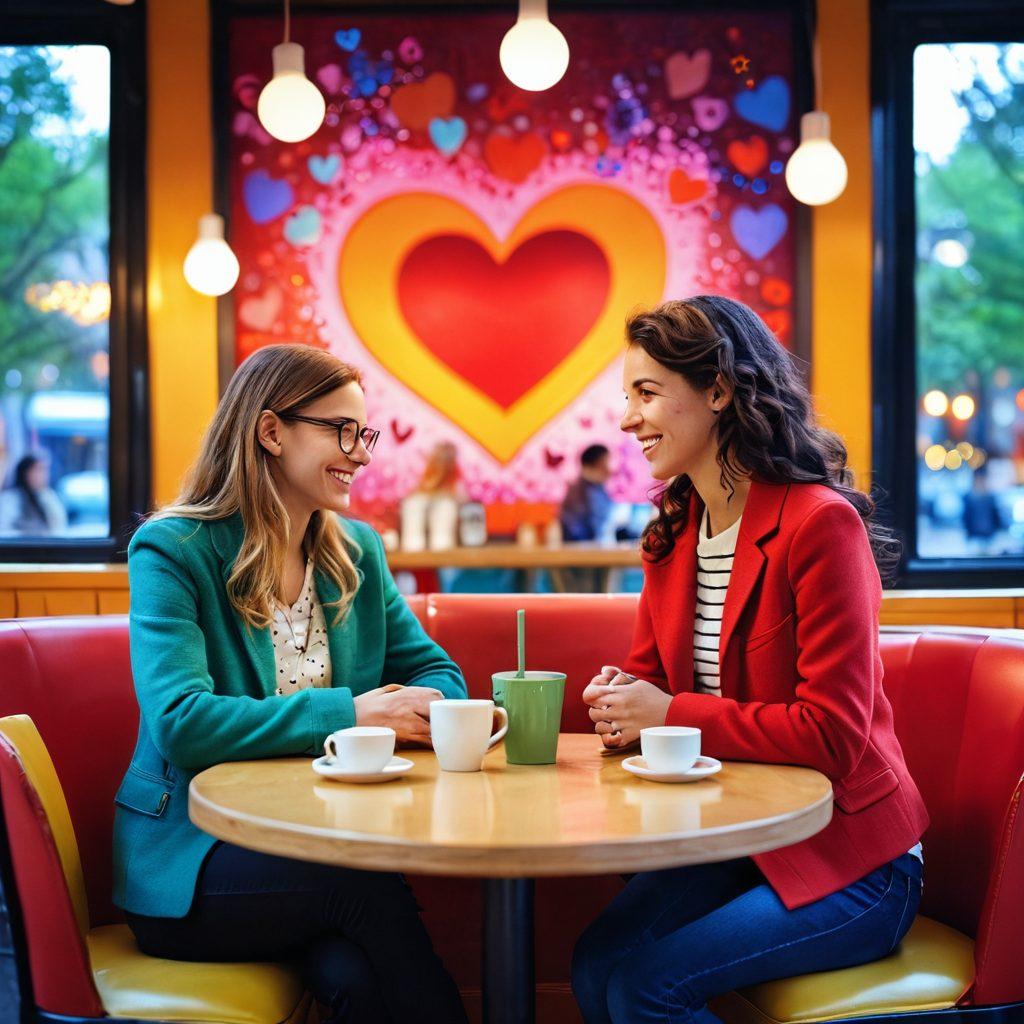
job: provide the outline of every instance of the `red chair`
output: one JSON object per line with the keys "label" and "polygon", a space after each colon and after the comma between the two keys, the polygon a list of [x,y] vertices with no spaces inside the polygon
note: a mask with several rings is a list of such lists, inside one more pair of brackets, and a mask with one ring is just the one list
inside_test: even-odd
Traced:
{"label": "red chair", "polygon": [[[924,841],[926,866],[922,915],[896,954],[872,965],[770,983],[734,994],[715,1008],[732,1024],[815,1021],[914,1014],[950,1019],[961,1014],[1018,1020],[1024,1010],[1024,825],[1017,815],[1024,789],[1024,634],[1002,631],[942,629],[885,629],[881,640],[888,692],[907,759],[933,819]],[[119,917],[109,900],[113,796],[134,745],[137,716],[128,662],[125,618],[20,620],[0,624],[0,715],[30,714],[52,756],[79,848],[91,930],[117,924]],[[557,667],[568,674],[564,730],[590,729],[578,696],[600,664],[620,662],[628,646],[636,597],[430,595],[409,601],[429,632],[463,667],[472,696],[489,696],[491,672],[510,668],[514,657],[514,608],[528,608],[530,667]],[[50,835],[49,872],[39,885],[40,853],[48,834],[26,782],[29,774],[8,745],[0,745],[0,789],[15,875],[3,881],[14,898],[19,947],[31,981],[30,997],[43,1015],[94,1019],[104,1013],[73,909],[72,891]],[[613,878],[543,880],[538,886],[538,1020],[565,1022],[578,1020],[568,983],[572,943],[622,883]],[[476,883],[432,877],[414,880],[435,943],[473,1008],[479,985],[479,915]]]}

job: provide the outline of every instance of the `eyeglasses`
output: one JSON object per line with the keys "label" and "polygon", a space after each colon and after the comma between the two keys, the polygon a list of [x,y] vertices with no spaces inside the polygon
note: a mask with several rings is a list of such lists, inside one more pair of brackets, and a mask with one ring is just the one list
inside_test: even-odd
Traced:
{"label": "eyeglasses", "polygon": [[351,455],[355,450],[357,443],[361,440],[368,453],[372,453],[379,437],[380,431],[367,426],[360,427],[358,421],[350,418],[328,419],[309,417],[296,414],[274,411],[280,419],[298,421],[337,429],[339,447],[344,454]]}

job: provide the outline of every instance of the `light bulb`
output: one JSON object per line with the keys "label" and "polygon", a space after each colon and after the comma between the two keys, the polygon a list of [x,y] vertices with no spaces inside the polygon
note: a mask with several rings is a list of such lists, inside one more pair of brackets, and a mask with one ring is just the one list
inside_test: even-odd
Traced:
{"label": "light bulb", "polygon": [[218,214],[210,213],[202,216],[199,221],[199,237],[189,250],[184,262],[184,276],[192,288],[205,295],[218,296],[227,293],[235,284],[239,275],[239,262],[224,237],[224,220]]}
{"label": "light bulb", "polygon": [[502,70],[513,84],[527,91],[543,91],[555,85],[565,73],[569,60],[569,49],[565,37],[547,18],[547,0],[521,0],[517,22],[505,35],[501,43],[499,57]]}
{"label": "light bulb", "polygon": [[257,109],[259,120],[269,134],[280,141],[296,143],[313,135],[323,122],[326,108],[323,96],[319,90],[305,75],[303,47],[298,44],[287,41],[274,47],[272,53],[274,75],[259,95]]}
{"label": "light bulb", "polygon": [[843,157],[830,140],[830,125],[828,113],[813,111],[803,115],[801,119],[801,143],[786,165],[785,178],[790,191],[797,200],[809,205],[822,205],[833,201],[844,191],[848,179],[847,166]]}

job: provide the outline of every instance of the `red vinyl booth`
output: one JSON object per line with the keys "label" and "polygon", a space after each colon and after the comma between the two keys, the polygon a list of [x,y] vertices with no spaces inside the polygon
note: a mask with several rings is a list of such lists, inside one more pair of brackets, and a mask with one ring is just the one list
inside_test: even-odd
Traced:
{"label": "red vinyl booth", "polygon": [[[924,840],[926,869],[920,927],[930,929],[931,948],[950,942],[967,961],[963,982],[946,977],[946,994],[937,1002],[928,998],[928,970],[939,971],[934,963],[895,961],[885,969],[915,978],[888,978],[890,987],[903,984],[911,1001],[889,1000],[890,1013],[929,1009],[951,1017],[968,1008],[992,1007],[996,1017],[1016,1016],[1024,997],[1024,821],[1019,813],[1024,782],[1024,632],[936,628],[882,629],[885,684],[910,769],[919,784],[932,819]],[[40,732],[63,789],[81,858],[89,926],[95,929],[121,920],[110,900],[113,797],[133,749],[139,717],[131,683],[126,617],[67,618],[0,621],[0,716],[28,714]],[[471,696],[490,696],[490,673],[513,667],[516,607],[528,608],[530,667],[564,670],[568,675],[563,730],[591,729],[578,695],[601,664],[620,662],[629,644],[636,596],[532,596],[423,595],[409,601],[428,631],[464,670]],[[25,769],[11,745],[0,734],[0,785],[13,870],[6,873],[17,943],[32,988],[24,996],[45,1016],[96,1018],[106,1013],[81,936],[67,910],[69,893],[56,858],[45,854],[52,841],[39,799],[26,798]],[[538,1020],[565,1022],[578,1020],[568,982],[572,942],[622,884],[616,877],[540,880],[536,897]],[[424,876],[412,880],[436,945],[463,991],[473,1017],[479,1002],[479,883]],[[819,1020],[869,1016],[856,999],[803,1012],[784,996],[795,991],[788,981],[739,994],[739,1001],[718,1011],[734,1021]],[[832,994],[878,986],[878,977],[844,972],[825,974]]]}

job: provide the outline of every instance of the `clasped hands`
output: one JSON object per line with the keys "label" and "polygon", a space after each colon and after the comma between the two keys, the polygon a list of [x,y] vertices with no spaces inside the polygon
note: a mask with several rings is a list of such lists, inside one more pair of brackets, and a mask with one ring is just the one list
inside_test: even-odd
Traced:
{"label": "clasped hands", "polygon": [[654,684],[622,672],[617,666],[604,666],[599,674],[592,679],[583,693],[583,699],[589,708],[589,715],[606,748],[615,749],[627,746],[639,739],[641,728],[664,725],[672,697]]}
{"label": "clasped hands", "polygon": [[429,687],[388,684],[354,697],[356,724],[360,726],[386,726],[395,730],[397,744],[429,747],[431,743],[430,724],[430,705],[433,701],[443,699],[445,695],[440,691]]}

